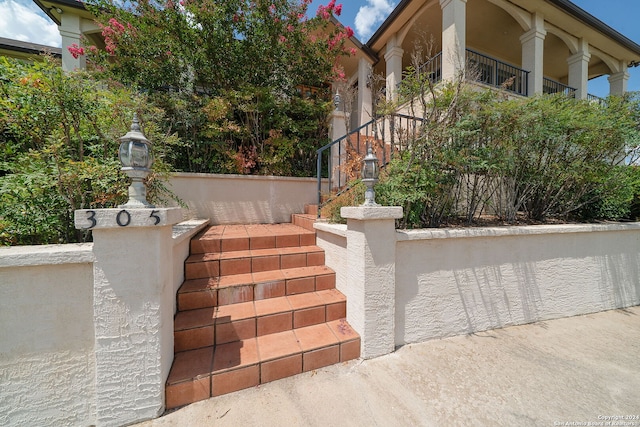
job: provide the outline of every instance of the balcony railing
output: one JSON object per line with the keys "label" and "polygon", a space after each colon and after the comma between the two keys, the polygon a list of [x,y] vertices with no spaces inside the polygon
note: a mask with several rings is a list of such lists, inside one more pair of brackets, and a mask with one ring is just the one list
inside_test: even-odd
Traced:
{"label": "balcony railing", "polygon": [[590,101],[600,103],[604,103],[605,101],[605,99],[601,97],[591,94],[587,94],[587,100]]}
{"label": "balcony railing", "polygon": [[554,94],[561,93],[567,96],[571,97],[575,96],[576,89],[564,84],[547,78],[543,78],[543,94]]}
{"label": "balcony railing", "polygon": [[[529,72],[527,71],[477,52],[470,49],[466,49],[467,71],[467,78],[471,80],[483,83],[494,87],[498,87],[525,96],[528,94],[528,80]],[[427,74],[432,83],[438,83],[442,78],[442,51],[418,68],[417,72],[420,74]]]}
{"label": "balcony railing", "polygon": [[467,48],[466,61],[467,59],[467,78],[471,80],[479,82],[506,90],[524,96],[528,96],[528,82],[529,72],[514,66],[474,51]]}
{"label": "balcony railing", "polygon": [[442,80],[442,51],[423,64],[417,69],[417,73],[421,75],[426,75],[433,84],[437,83]]}

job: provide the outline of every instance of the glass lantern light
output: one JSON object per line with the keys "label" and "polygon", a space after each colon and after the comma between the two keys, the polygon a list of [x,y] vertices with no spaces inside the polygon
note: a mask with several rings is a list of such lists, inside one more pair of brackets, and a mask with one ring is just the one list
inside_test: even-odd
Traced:
{"label": "glass lantern light", "polygon": [[339,107],[341,103],[341,96],[338,91],[336,91],[333,101],[335,108],[336,111],[339,110]]}
{"label": "glass lantern light", "polygon": [[365,200],[362,206],[379,206],[375,201],[375,193],[373,187],[378,181],[379,173],[378,159],[373,153],[371,145],[369,145],[362,169],[362,180],[366,186],[365,196]]}
{"label": "glass lantern light", "polygon": [[134,114],[133,121],[129,132],[123,136],[119,138],[121,142],[119,149],[119,159],[122,165],[121,170],[130,177],[132,181],[128,191],[129,199],[126,204],[119,206],[122,208],[153,208],[154,206],[148,203],[146,199],[146,188],[144,180],[148,175],[153,161],[151,150],[151,143],[145,136],[141,130],[138,119],[137,114]]}

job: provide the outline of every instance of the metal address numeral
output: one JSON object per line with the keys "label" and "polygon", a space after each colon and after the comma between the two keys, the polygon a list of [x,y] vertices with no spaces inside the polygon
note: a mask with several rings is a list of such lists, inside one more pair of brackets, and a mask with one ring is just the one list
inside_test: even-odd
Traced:
{"label": "metal address numeral", "polygon": [[87,220],[91,222],[91,225],[85,229],[90,229],[96,226],[97,224],[97,220],[95,219],[96,213],[94,210],[88,210],[87,213],[88,215]]}
{"label": "metal address numeral", "polygon": [[155,222],[154,221],[154,225],[158,225],[162,219],[156,214],[160,212],[156,210],[152,210],[151,215],[150,213],[150,218],[154,218]]}
{"label": "metal address numeral", "polygon": [[[119,226],[127,226],[130,224],[131,220],[131,216],[126,210],[122,210],[117,214],[116,219],[116,221]],[[123,222],[121,216],[126,215],[126,219],[124,220],[127,222]]]}

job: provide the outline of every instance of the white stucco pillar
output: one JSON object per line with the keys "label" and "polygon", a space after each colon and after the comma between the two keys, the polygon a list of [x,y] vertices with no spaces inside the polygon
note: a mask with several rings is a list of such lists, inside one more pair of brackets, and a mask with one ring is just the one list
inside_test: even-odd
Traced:
{"label": "white stucco pillar", "polygon": [[347,219],[347,285],[344,292],[347,299],[347,320],[361,336],[361,356],[366,359],[390,353],[395,350],[395,272],[396,245],[395,219],[403,217],[402,207],[341,207],[341,216]]}
{"label": "white stucco pillar", "polygon": [[[336,144],[331,147],[330,160],[331,190],[339,188],[346,184],[346,175],[342,167],[347,158],[346,147],[346,142],[344,140]],[[342,109],[344,105],[344,102],[331,113],[331,142],[335,141],[345,136],[347,132],[346,114]]]}
{"label": "white stucco pillar", "polygon": [[442,52],[443,56],[442,67],[442,78],[451,80],[458,77],[464,69],[466,65],[466,4],[467,0],[440,0],[440,4],[442,11]]}
{"label": "white stucco pillar", "polygon": [[569,57],[567,61],[569,68],[568,85],[571,87],[576,88],[575,97],[577,99],[587,99],[588,89],[588,71],[589,61],[591,57],[588,44],[585,40],[581,39],[579,43],[581,48],[577,53]]}
{"label": "white stucco pillar", "polygon": [[79,210],[75,212],[75,226],[80,229],[91,229],[93,233],[94,273],[93,299],[95,342],[95,405],[97,426],[119,426],[157,417],[165,410],[165,384],[173,359],[173,302],[175,298],[172,283],[172,225],[182,220],[181,208],[133,209],[118,209]]}
{"label": "white stucco pillar", "polygon": [[544,20],[541,14],[537,13],[532,16],[533,28],[521,36],[520,39],[522,46],[522,68],[529,72],[528,81],[528,96],[532,96],[538,94],[542,94],[543,90],[543,80],[544,40],[546,36],[546,31],[544,28]]}
{"label": "white stucco pillar", "polygon": [[621,63],[621,71],[610,75],[608,79],[610,86],[610,95],[622,95],[628,91],[628,81],[630,76],[627,70],[627,64]]}
{"label": "white stucco pillar", "polygon": [[401,82],[403,69],[402,62],[404,51],[398,44],[397,35],[393,35],[388,41],[386,47],[386,52],[384,56],[386,63],[386,96],[388,100],[395,100],[397,97],[397,85]]}
{"label": "white stucco pillar", "polygon": [[61,13],[61,24],[58,28],[62,39],[62,67],[64,71],[72,71],[76,69],[86,69],[86,56],[84,55],[74,58],[67,48],[75,43],[77,46],[81,46],[82,26],[82,19],[80,16],[69,13]]}
{"label": "white stucco pillar", "polygon": [[358,97],[357,101],[358,121],[358,126],[362,126],[373,118],[373,108],[371,83],[372,73],[371,64],[366,58],[360,58],[358,65]]}

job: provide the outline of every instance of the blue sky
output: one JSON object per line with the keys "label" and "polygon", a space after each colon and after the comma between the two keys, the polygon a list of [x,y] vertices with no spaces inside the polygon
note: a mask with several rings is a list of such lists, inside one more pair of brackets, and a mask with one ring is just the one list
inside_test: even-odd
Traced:
{"label": "blue sky", "polygon": [[[40,10],[31,0],[0,0],[0,37],[5,37],[53,46],[60,46],[60,37],[56,27]],[[637,21],[640,17],[640,0],[573,0],[574,3],[635,42],[640,44],[640,26]],[[360,40],[365,43],[373,33],[398,3],[400,0],[342,0],[343,11],[339,19],[345,25],[351,26]],[[589,81],[589,92],[599,96],[606,96],[608,92],[608,83],[606,77]],[[629,90],[640,91],[640,67],[630,69]],[[311,10],[312,14],[319,5],[328,3],[328,0],[313,0]]]}

